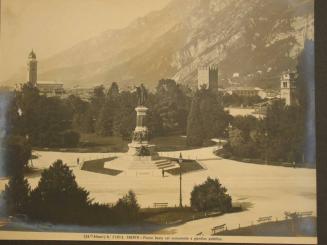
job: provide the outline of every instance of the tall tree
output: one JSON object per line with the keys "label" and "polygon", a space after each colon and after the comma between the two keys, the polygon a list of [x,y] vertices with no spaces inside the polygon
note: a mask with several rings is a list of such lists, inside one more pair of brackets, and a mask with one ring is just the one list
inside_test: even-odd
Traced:
{"label": "tall tree", "polygon": [[193,146],[200,146],[203,144],[204,138],[205,137],[202,123],[200,107],[200,95],[196,94],[192,102],[190,111],[188,116],[187,131],[187,144]]}
{"label": "tall tree", "polygon": [[9,136],[5,138],[3,138],[3,144],[1,148],[1,153],[3,157],[5,174],[10,176],[19,175],[23,175],[25,169],[27,168],[29,159],[31,158],[31,154],[32,150],[29,140],[24,137],[18,136]]}
{"label": "tall tree", "polygon": [[5,185],[5,189],[3,193],[3,197],[5,201],[7,214],[11,215],[22,214],[26,214],[28,210],[29,206],[29,198],[31,189],[28,183],[27,179],[24,178],[23,174],[16,174],[18,175],[10,176],[8,184]]}
{"label": "tall tree", "polygon": [[187,121],[187,117],[190,105],[190,101],[189,97],[185,93],[186,89],[181,87],[181,85],[177,84],[176,81],[169,79],[163,79],[158,82],[156,90],[157,101],[156,105],[154,109],[157,111],[161,118],[163,129],[167,132],[172,132],[176,131],[181,130],[185,132]]}
{"label": "tall tree", "polygon": [[215,95],[206,89],[202,89],[194,95],[187,121],[187,144],[195,146],[201,146],[205,140],[217,137],[221,137],[225,136],[226,128],[230,119],[229,113],[225,112],[223,108],[218,101]]}

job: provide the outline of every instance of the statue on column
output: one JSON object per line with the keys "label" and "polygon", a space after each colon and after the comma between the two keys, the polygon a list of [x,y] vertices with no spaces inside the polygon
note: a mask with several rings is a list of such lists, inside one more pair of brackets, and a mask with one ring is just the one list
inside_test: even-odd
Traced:
{"label": "statue on column", "polygon": [[142,83],[140,86],[136,87],[136,89],[138,100],[138,106],[144,106],[145,102],[147,98],[147,93],[146,89]]}

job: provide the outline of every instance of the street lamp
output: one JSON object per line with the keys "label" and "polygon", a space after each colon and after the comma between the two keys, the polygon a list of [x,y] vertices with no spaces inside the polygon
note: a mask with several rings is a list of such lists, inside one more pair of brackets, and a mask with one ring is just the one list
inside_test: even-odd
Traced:
{"label": "street lamp", "polygon": [[266,130],[264,134],[265,138],[265,164],[267,164],[267,155],[268,141],[268,133]]}
{"label": "street lamp", "polygon": [[179,202],[180,200],[179,206],[180,208],[184,207],[182,205],[182,165],[181,165],[183,161],[182,154],[183,153],[180,153],[178,161],[178,162],[180,168],[180,172],[179,170],[180,174],[180,198]]}

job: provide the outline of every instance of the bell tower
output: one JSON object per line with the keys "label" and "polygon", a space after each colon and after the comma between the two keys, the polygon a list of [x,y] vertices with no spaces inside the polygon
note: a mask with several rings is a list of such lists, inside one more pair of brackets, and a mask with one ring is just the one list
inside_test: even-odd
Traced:
{"label": "bell tower", "polygon": [[284,100],[286,105],[288,105],[288,106],[297,104],[296,96],[295,93],[296,87],[295,83],[296,73],[294,72],[288,72],[290,71],[283,73],[281,77],[280,91],[281,99],[283,99]]}
{"label": "bell tower", "polygon": [[34,86],[35,87],[37,83],[37,63],[36,56],[33,50],[29,53],[27,64],[27,82]]}

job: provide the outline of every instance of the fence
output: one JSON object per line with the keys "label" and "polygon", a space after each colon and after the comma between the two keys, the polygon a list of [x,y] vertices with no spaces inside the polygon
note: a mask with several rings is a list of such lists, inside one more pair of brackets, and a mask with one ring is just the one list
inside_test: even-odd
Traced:
{"label": "fence", "polygon": [[[250,227],[252,226],[270,222],[278,222],[288,220],[292,220],[294,223],[298,218],[309,217],[313,216],[313,211],[293,212],[286,212],[288,211],[284,212],[284,219],[282,218],[275,217],[274,221],[272,216],[266,216],[258,217],[258,219],[256,219],[256,222],[251,221],[251,225],[247,225],[241,226],[241,224],[238,224],[238,227],[232,228],[233,229],[228,228],[226,224],[223,224],[215,226],[211,229],[211,234],[214,235],[220,235],[218,234],[224,231],[240,229],[241,227],[245,228],[246,227]],[[294,225],[292,225],[293,233],[294,231]],[[196,235],[201,234],[203,233],[201,232]]]}

